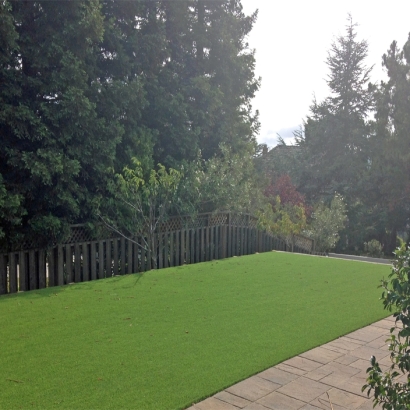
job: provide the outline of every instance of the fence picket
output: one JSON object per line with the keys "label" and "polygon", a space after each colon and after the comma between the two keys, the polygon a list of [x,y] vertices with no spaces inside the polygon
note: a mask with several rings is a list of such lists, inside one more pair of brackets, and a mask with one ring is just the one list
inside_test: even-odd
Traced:
{"label": "fence picket", "polygon": [[96,245],[97,247],[97,242],[93,241],[90,245],[90,252],[91,272],[91,280],[96,280],[97,278],[97,252]]}
{"label": "fence picket", "polygon": [[66,282],[67,284],[72,282],[72,265],[73,257],[72,253],[71,246],[69,243],[65,248],[66,258]]}
{"label": "fence picket", "polygon": [[169,240],[169,246],[170,248],[169,253],[170,251],[169,260],[169,266],[171,267],[175,266],[174,263],[174,240],[175,232],[171,231],[170,233]]}
{"label": "fence picket", "polygon": [[56,286],[56,280],[55,282],[56,276],[56,248],[50,248],[52,249],[48,249],[47,253],[48,273],[47,287],[51,287]]}
{"label": "fence picket", "polygon": [[[133,269],[134,273],[136,273],[140,271],[138,260],[139,251],[137,243],[134,242],[132,245],[132,253],[133,265]],[[137,241],[137,238],[134,237],[134,241]]]}
{"label": "fence picket", "polygon": [[164,267],[164,251],[163,242],[164,236],[162,233],[158,233],[157,238],[158,236],[158,268],[161,269]]}
{"label": "fence picket", "polygon": [[119,274],[119,259],[118,261],[119,255],[118,248],[119,242],[118,238],[114,238],[116,239],[113,239],[113,274],[114,276]]}
{"label": "fence picket", "polygon": [[180,257],[182,245],[180,246],[181,231],[179,230],[175,232],[175,265],[178,266],[182,265],[182,261],[180,264]]}
{"label": "fence picket", "polygon": [[106,241],[99,241],[98,244],[98,279],[102,279],[105,278],[105,261],[104,242]]}
{"label": "fence picket", "polygon": [[90,275],[89,254],[89,248],[88,243],[83,243],[79,246],[81,246],[82,264],[82,280],[85,281],[89,281],[90,279]]}
{"label": "fence picket", "polygon": [[141,245],[140,249],[141,255],[140,261],[141,267],[141,272],[145,272],[146,270],[146,253],[144,239],[141,237],[139,240],[140,245]]}
{"label": "fence picket", "polygon": [[120,240],[121,249],[120,250],[120,265],[121,275],[124,275],[125,273],[126,256],[125,253],[126,253],[125,248],[126,250],[125,243],[125,238],[122,237]]}
{"label": "fence picket", "polygon": [[19,291],[24,291],[28,290],[28,274],[26,258],[26,252],[22,251],[20,252],[19,253]]}
{"label": "fence picket", "polygon": [[133,256],[132,247],[132,243],[129,239],[127,242],[127,274],[129,274],[133,273],[133,261],[132,254]]}
{"label": "fence picket", "polygon": [[17,265],[16,256],[14,252],[10,252],[8,257],[9,263],[9,292],[7,293],[16,293],[17,291]]}
{"label": "fence picket", "polygon": [[30,252],[29,250],[29,286],[30,290],[38,289],[38,281],[37,276],[38,270],[37,272],[36,256],[36,252],[35,250],[31,250]]}
{"label": "fence picket", "polygon": [[39,279],[38,288],[41,289],[46,287],[46,253],[44,249],[38,251],[38,277]]}
{"label": "fence picket", "polygon": [[180,265],[182,265],[186,263],[185,250],[185,230],[181,230],[180,233],[180,242],[181,240],[180,253],[181,258],[180,261]]}
{"label": "fence picket", "polygon": [[167,268],[170,266],[169,244],[170,237],[173,234],[171,233],[166,232],[165,234],[164,232],[164,267]]}
{"label": "fence picket", "polygon": [[79,283],[81,282],[81,263],[80,244],[78,243],[77,242],[74,246],[74,282]]}
{"label": "fence picket", "polygon": [[57,285],[60,286],[64,285],[64,249],[62,245],[58,245],[57,250],[57,266],[58,272],[57,281]]}
{"label": "fence picket", "polygon": [[0,254],[0,295],[2,295],[8,293],[7,290],[7,267],[8,263],[6,254]]}

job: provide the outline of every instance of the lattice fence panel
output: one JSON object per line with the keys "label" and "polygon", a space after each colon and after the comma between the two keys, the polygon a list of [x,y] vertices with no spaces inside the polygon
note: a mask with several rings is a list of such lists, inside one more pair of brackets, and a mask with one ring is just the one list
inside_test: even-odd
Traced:
{"label": "lattice fence panel", "polygon": [[250,216],[248,223],[248,226],[251,228],[257,228],[258,226],[258,219],[256,217]]}
{"label": "lattice fence panel", "polygon": [[183,228],[183,220],[179,217],[174,217],[176,218],[171,218],[168,220],[162,223],[160,229],[161,232],[170,232],[180,230]]}
{"label": "lattice fence panel", "polygon": [[243,227],[248,225],[248,217],[247,215],[233,214],[232,216],[231,214],[231,218],[230,222],[232,226]]}
{"label": "lattice fence panel", "polygon": [[226,214],[213,214],[209,215],[209,226],[218,226],[227,224],[228,219],[228,215]]}
{"label": "lattice fence panel", "polygon": [[81,242],[88,242],[94,239],[90,231],[91,230],[86,229],[83,225],[75,225],[71,227],[71,229],[70,236],[61,243],[65,244]]}
{"label": "lattice fence panel", "polygon": [[208,218],[205,216],[199,216],[198,218],[192,219],[186,221],[186,224],[189,229],[195,229],[202,228],[208,225]]}

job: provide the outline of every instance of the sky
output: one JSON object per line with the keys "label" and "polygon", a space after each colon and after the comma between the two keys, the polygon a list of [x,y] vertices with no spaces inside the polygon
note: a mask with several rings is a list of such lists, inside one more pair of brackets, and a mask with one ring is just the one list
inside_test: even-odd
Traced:
{"label": "sky", "polygon": [[256,65],[255,72],[257,77],[262,77],[261,87],[253,101],[253,108],[259,110],[261,126],[258,141],[272,147],[276,145],[278,133],[288,143],[293,143],[292,132],[301,126],[309,113],[309,108],[315,96],[319,102],[330,94],[326,81],[329,71],[325,61],[331,46],[337,37],[345,34],[348,14],[352,14],[353,22],[359,24],[356,28],[358,41],[366,40],[369,46],[366,66],[374,66],[370,80],[375,83],[387,78],[381,64],[383,55],[387,52],[393,40],[398,41],[398,46],[402,48],[408,37],[410,30],[410,0],[390,0],[386,2],[371,0],[293,0],[284,1],[264,0],[242,0],[244,12],[248,15],[259,9],[258,19],[247,39],[250,49],[255,49]]}

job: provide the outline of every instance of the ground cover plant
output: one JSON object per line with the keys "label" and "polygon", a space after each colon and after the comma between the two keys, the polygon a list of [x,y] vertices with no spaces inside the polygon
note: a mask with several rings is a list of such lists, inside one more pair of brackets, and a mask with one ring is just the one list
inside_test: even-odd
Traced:
{"label": "ground cover plant", "polygon": [[0,408],[109,408],[170,409],[184,408],[234,383],[286,359],[387,316],[379,300],[380,291],[377,287],[381,278],[389,273],[389,266],[285,253],[270,252],[265,254],[253,255],[154,271],[145,273],[0,297]]}

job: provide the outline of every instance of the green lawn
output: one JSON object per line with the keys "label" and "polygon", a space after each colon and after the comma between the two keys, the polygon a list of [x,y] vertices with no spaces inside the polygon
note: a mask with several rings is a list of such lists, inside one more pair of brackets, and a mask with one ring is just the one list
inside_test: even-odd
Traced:
{"label": "green lawn", "polygon": [[186,407],[238,381],[302,352],[387,316],[379,299],[381,292],[377,287],[381,278],[390,272],[389,266],[276,252],[254,255],[148,272],[142,275],[133,275],[0,297],[0,408],[88,408],[176,409]]}

